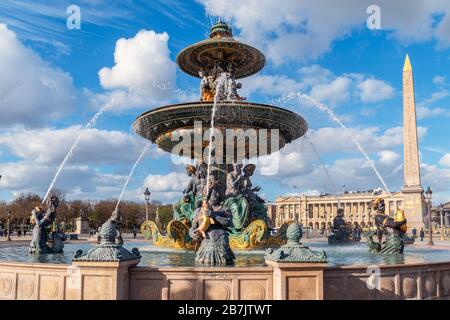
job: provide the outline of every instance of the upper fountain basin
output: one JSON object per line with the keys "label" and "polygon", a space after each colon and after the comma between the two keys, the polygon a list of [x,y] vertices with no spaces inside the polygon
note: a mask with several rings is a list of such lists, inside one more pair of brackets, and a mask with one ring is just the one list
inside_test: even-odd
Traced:
{"label": "upper fountain basin", "polygon": [[[291,111],[268,105],[237,101],[224,101],[219,103],[215,117],[215,128],[223,133],[223,151],[227,150],[226,129],[254,129],[256,133],[258,144],[264,143],[261,129],[267,130],[267,153],[259,144],[257,156],[263,156],[278,151],[271,148],[271,138],[277,132],[271,130],[278,130],[279,140],[279,149],[304,135],[308,129],[308,125],[303,117]],[[138,117],[133,126],[136,133],[158,145],[163,151],[172,152],[180,140],[173,139],[174,133],[183,134],[188,133],[192,138],[190,155],[182,154],[193,159],[200,157],[194,146],[194,132],[194,122],[200,122],[202,125],[200,137],[204,137],[204,132],[210,128],[213,106],[213,102],[193,102],[166,106],[147,112]],[[245,158],[251,158],[253,153],[249,153],[248,146],[248,141],[246,141]],[[204,148],[208,145],[208,141],[201,140],[202,156]],[[239,154],[235,151],[234,155]]]}
{"label": "upper fountain basin", "polygon": [[264,54],[257,49],[251,46],[229,37],[211,38],[192,45],[181,51],[177,57],[177,63],[182,71],[190,75],[196,77],[200,77],[199,72],[213,69],[215,65],[222,62],[231,63],[235,66],[235,78],[238,79],[248,77],[255,74],[265,66],[266,60]]}

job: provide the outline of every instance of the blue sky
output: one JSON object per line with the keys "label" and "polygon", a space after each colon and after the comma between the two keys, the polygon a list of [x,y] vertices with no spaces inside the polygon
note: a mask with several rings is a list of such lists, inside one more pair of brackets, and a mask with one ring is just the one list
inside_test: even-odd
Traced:
{"label": "blue sky", "polygon": [[[359,140],[384,178],[390,190],[399,190],[402,185],[402,68],[406,53],[410,55],[414,70],[421,159],[422,185],[434,188],[436,201],[450,201],[450,143],[448,138],[450,90],[450,4],[446,1],[377,1],[381,14],[381,30],[370,30],[366,24],[368,7],[373,2],[362,0],[328,1],[269,0],[191,1],[172,0],[134,1],[21,1],[5,0],[0,3],[0,109],[2,113],[0,128],[0,199],[10,200],[19,192],[35,192],[43,196],[60,162],[82,128],[102,105],[114,98],[114,106],[101,117],[94,128],[83,133],[79,147],[56,183],[70,198],[98,199],[117,197],[129,171],[145,143],[129,129],[138,114],[165,104],[198,99],[198,80],[183,74],[174,63],[177,53],[186,46],[204,39],[212,23],[220,17],[230,22],[237,38],[255,46],[265,53],[268,63],[261,73],[245,80],[242,92],[252,101],[267,103],[278,101],[277,105],[300,113],[310,124],[308,135],[333,178],[329,181],[318,157],[303,138],[281,151],[281,168],[276,176],[257,176],[254,181],[263,187],[262,194],[269,200],[295,191],[310,194],[340,192],[344,184],[347,190],[364,190],[382,187],[380,182],[349,138],[349,131]],[[153,199],[169,203],[178,198],[185,182],[183,168],[153,146],[131,180],[126,198],[139,200],[146,185],[153,191]],[[304,102],[278,98],[293,92],[303,92],[327,104],[350,129],[342,130],[322,112]],[[66,25],[67,6],[78,5],[81,11],[81,30],[69,30]],[[180,90],[181,94],[155,87],[160,81]]]}

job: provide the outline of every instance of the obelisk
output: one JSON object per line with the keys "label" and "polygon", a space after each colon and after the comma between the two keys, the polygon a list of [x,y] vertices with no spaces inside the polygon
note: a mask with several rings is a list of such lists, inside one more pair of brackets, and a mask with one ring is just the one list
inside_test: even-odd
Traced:
{"label": "obelisk", "polygon": [[411,64],[408,54],[405,60],[403,71],[403,127],[404,149],[404,182],[402,192],[404,195],[404,207],[408,222],[408,226],[419,228],[423,226],[423,218],[425,206],[423,196],[423,189],[421,185],[420,168],[420,164],[418,148],[418,141],[415,99],[413,73]]}

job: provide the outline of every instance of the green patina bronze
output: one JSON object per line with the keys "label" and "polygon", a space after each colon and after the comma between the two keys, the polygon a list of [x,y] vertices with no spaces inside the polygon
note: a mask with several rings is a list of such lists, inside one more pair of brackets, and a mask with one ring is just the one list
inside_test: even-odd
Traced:
{"label": "green patina bronze", "polygon": [[118,219],[118,213],[115,211],[111,217],[103,224],[99,233],[100,243],[83,255],[82,250],[78,250],[71,261],[82,262],[117,262],[137,259],[141,257],[139,251],[136,247],[130,251],[123,247],[123,241],[120,233],[117,228]]}
{"label": "green patina bronze", "polygon": [[328,263],[327,257],[325,251],[316,251],[312,250],[308,247],[303,245],[300,241],[303,235],[303,231],[298,223],[293,223],[287,228],[286,235],[288,240],[286,244],[276,250],[268,249],[265,256],[265,259],[281,263]]}

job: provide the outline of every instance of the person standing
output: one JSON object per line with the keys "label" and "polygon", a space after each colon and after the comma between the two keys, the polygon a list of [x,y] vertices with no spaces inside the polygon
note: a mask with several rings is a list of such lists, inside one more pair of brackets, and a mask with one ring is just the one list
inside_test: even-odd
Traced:
{"label": "person standing", "polygon": [[425,236],[425,233],[423,229],[424,228],[421,228],[420,232],[419,236],[420,234],[420,240],[422,243]]}
{"label": "person standing", "polygon": [[413,228],[412,233],[413,238],[416,239],[417,237],[417,229],[415,228]]}

